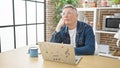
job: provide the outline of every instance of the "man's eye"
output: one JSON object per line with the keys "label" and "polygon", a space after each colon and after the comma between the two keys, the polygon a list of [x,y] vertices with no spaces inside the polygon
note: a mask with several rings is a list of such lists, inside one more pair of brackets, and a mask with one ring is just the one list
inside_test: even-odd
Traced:
{"label": "man's eye", "polygon": [[67,12],[65,13],[61,13],[61,15],[68,15],[73,14],[71,12]]}

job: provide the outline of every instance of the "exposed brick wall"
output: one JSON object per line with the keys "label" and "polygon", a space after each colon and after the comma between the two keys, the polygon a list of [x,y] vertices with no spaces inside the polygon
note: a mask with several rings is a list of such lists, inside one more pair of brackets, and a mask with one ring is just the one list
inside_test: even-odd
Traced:
{"label": "exposed brick wall", "polygon": [[86,18],[87,16],[88,22],[89,24],[92,20],[93,22],[93,16],[94,16],[92,11],[86,11],[85,14]]}
{"label": "exposed brick wall", "polygon": [[[53,18],[55,5],[55,2],[52,2],[52,0],[46,0],[46,41],[50,41],[50,38],[56,26],[53,22],[54,22]],[[107,34],[101,33],[100,36],[100,43],[102,44],[106,44],[110,45],[110,50],[112,51],[114,48],[116,43],[116,39],[113,38],[114,34]],[[100,16],[99,20],[97,21],[101,23],[103,19],[103,16],[108,15],[113,15],[115,13],[120,13],[120,10],[109,10],[111,11],[105,10],[103,10],[99,13],[101,14],[97,16]],[[85,14],[87,18],[88,16],[88,21],[91,22],[89,21],[93,21],[93,12],[86,12]],[[100,7],[100,1],[102,0],[97,0],[97,6]],[[79,0],[78,7],[82,7],[81,2],[81,0]],[[102,27],[101,25],[100,28]]]}
{"label": "exposed brick wall", "polygon": [[113,51],[116,46],[116,41],[118,40],[114,38],[114,34],[110,34],[102,33],[100,35],[100,44],[105,44],[110,45],[110,51]]}
{"label": "exposed brick wall", "polygon": [[56,26],[55,25],[53,22],[54,22],[53,19],[54,11],[55,5],[54,7],[54,2],[51,0],[46,0],[46,41],[50,41],[50,38]]}

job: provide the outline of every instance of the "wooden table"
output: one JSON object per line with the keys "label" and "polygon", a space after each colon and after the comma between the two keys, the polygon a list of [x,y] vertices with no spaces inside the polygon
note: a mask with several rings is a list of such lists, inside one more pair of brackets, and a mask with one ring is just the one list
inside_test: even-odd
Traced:
{"label": "wooden table", "polygon": [[58,63],[49,61],[45,61],[43,60],[41,55],[37,56],[39,57],[33,58],[29,57],[29,54],[27,53],[28,51],[28,47],[25,47],[16,49],[6,52],[0,53],[0,68],[120,68],[120,60],[117,59],[107,58],[108,57],[94,56],[91,55],[87,56],[88,55],[84,56],[83,57],[79,63],[80,64],[74,65],[73,65],[62,63]]}

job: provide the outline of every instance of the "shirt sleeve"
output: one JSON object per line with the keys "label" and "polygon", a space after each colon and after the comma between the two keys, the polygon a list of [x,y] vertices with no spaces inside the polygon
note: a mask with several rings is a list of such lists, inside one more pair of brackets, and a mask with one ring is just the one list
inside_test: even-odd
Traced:
{"label": "shirt sleeve", "polygon": [[50,42],[61,43],[62,41],[60,32],[54,31],[50,40]]}
{"label": "shirt sleeve", "polygon": [[86,38],[85,36],[85,44],[81,47],[79,47],[75,48],[75,54],[78,55],[90,55],[94,54],[95,48],[95,38],[92,27],[91,27],[87,29],[86,28],[85,34]]}

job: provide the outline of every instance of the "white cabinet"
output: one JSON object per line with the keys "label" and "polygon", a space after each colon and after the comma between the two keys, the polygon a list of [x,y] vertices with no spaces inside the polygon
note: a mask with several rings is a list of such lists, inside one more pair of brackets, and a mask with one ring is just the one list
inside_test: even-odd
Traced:
{"label": "white cabinet", "polygon": [[[97,53],[97,49],[99,44],[100,45],[100,35],[101,33],[105,33],[105,34],[115,34],[117,32],[103,31],[103,30],[97,30],[98,17],[99,17],[99,14],[101,10],[106,10],[107,9],[108,10],[120,9],[120,8],[118,8],[116,7],[116,8],[115,7],[114,8],[113,7],[98,7],[98,8],[77,8],[79,16],[82,16],[81,14],[83,13],[83,17],[84,17],[84,13],[85,11],[92,11],[93,12],[93,30],[94,30],[95,38],[96,40],[95,40],[96,41],[96,50],[95,53]],[[81,13],[81,12],[83,12]]]}

